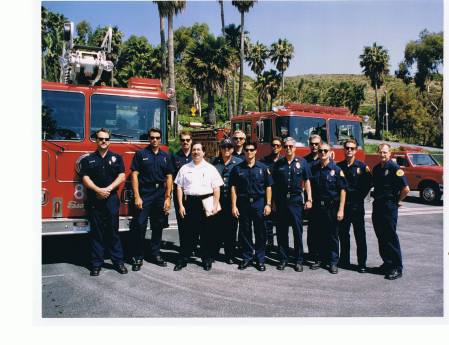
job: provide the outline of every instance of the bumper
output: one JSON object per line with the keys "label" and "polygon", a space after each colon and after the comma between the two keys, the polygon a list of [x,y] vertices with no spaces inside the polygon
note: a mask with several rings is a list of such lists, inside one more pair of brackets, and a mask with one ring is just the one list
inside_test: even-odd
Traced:
{"label": "bumper", "polygon": [[[90,229],[89,221],[84,218],[60,218],[56,219],[46,219],[42,220],[42,236],[51,235],[58,235],[81,234],[89,233]],[[119,217],[119,231],[129,231],[129,224],[132,218],[133,217]]]}

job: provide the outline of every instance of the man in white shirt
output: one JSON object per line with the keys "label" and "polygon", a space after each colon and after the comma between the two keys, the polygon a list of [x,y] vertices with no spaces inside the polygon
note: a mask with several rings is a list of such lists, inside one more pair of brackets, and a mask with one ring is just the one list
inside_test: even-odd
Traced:
{"label": "man in white shirt", "polygon": [[[176,272],[187,266],[187,262],[192,253],[196,233],[200,233],[201,260],[202,258],[203,268],[207,271],[211,270],[214,251],[216,246],[214,242],[215,234],[214,235],[211,219],[218,211],[220,192],[220,187],[224,184],[220,175],[214,166],[204,160],[204,156],[205,152],[201,143],[195,143],[192,147],[192,162],[183,165],[179,171],[175,180],[177,187],[177,198],[179,205],[179,216],[184,219],[185,223],[184,231],[180,232],[180,257],[174,268]],[[212,196],[213,198],[213,204],[212,215],[207,218],[203,206],[202,200]]]}

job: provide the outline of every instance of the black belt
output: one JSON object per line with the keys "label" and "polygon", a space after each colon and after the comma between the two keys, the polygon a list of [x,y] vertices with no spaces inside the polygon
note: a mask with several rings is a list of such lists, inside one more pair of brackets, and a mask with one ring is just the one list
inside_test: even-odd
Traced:
{"label": "black belt", "polygon": [[214,195],[212,194],[214,193],[209,193],[211,194],[199,195],[185,195],[187,201],[188,200],[202,200],[207,198]]}
{"label": "black belt", "polygon": [[252,197],[245,195],[238,195],[238,199],[242,199],[247,200],[251,203],[252,203],[265,197],[263,196],[256,196]]}
{"label": "black belt", "polygon": [[159,182],[157,183],[146,183],[142,184],[143,188],[153,188],[157,189],[162,186],[164,186],[164,182]]}
{"label": "black belt", "polygon": [[318,206],[319,207],[331,207],[335,206],[339,204],[339,200],[315,200],[314,199],[313,204]]}

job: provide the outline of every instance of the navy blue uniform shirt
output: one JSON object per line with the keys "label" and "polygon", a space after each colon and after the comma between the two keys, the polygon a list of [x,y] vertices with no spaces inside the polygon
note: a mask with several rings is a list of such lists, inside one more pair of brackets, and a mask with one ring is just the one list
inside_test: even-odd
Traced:
{"label": "navy blue uniform shirt", "polygon": [[[80,171],[79,173],[80,177],[88,176],[96,186],[103,188],[108,186],[117,178],[120,173],[124,173],[125,171],[123,160],[121,156],[113,152],[108,150],[105,156],[103,157],[96,151],[83,158],[80,162]],[[91,201],[97,201],[96,194],[94,191],[88,188],[87,193],[88,199]],[[116,194],[116,189],[113,193]]]}
{"label": "navy blue uniform shirt", "polygon": [[243,148],[242,151],[239,155],[236,151],[234,147],[234,150],[233,157],[235,157],[239,158],[243,161],[247,160],[246,159],[245,155],[244,151],[245,152]]}
{"label": "navy blue uniform shirt", "polygon": [[312,188],[313,201],[334,201],[339,200],[340,196],[340,191],[347,188],[347,183],[343,172],[339,166],[331,159],[325,167],[321,167],[321,164],[316,164],[311,167],[311,172],[312,176],[311,180]]}
{"label": "navy blue uniform shirt", "polygon": [[349,166],[346,160],[344,160],[336,164],[343,170],[347,183],[347,188],[346,203],[357,203],[362,202],[368,193],[372,185],[372,178],[371,173],[368,166],[364,163],[358,160],[354,160],[353,164]]}
{"label": "navy blue uniform shirt", "polygon": [[265,164],[258,161],[256,161],[253,167],[249,167],[246,160],[234,166],[231,172],[230,181],[230,186],[235,186],[236,188],[237,195],[241,197],[251,197],[256,198],[265,196],[266,188],[273,185],[273,180],[271,174]]}
{"label": "navy blue uniform shirt", "polygon": [[298,195],[302,196],[302,182],[311,179],[311,172],[308,164],[305,159],[296,156],[289,165],[287,157],[280,158],[274,165],[273,170],[274,189],[276,198],[284,198],[288,193],[292,195]]}
{"label": "navy blue uniform shirt", "polygon": [[150,146],[149,146],[144,149],[136,152],[131,165],[131,171],[138,171],[139,190],[153,189],[155,184],[163,184],[166,180],[166,175],[173,175],[173,169],[169,155],[169,154],[159,149],[157,155],[153,152]]}
{"label": "navy blue uniform shirt", "polygon": [[222,157],[215,157],[212,163],[213,164],[220,174],[225,184],[221,186],[220,196],[222,197],[226,197],[230,196],[230,184],[229,186],[230,175],[233,168],[238,164],[242,162],[243,161],[239,158],[231,156],[229,163],[225,165],[224,161]]}
{"label": "navy blue uniform shirt", "polygon": [[309,164],[309,168],[313,168],[311,167],[315,165],[318,164],[319,164],[320,161],[319,158],[315,159],[313,159],[313,153],[310,153],[303,157],[307,162]]}
{"label": "navy blue uniform shirt", "polygon": [[[269,154],[261,159],[260,162],[264,163],[270,170],[270,173],[273,173],[273,167],[275,163],[274,159],[275,157],[275,155],[273,154]],[[282,158],[284,156],[279,156],[278,160]]]}
{"label": "navy blue uniform shirt", "polygon": [[384,168],[380,163],[374,167],[373,171],[374,199],[386,199],[397,200],[398,197],[402,188],[408,185],[408,182],[404,174],[404,172],[394,161],[390,160],[385,163]]}
{"label": "navy blue uniform shirt", "polygon": [[192,161],[192,159],[191,150],[187,156],[184,153],[181,148],[181,150],[171,156],[172,165],[173,173],[173,179],[175,179],[177,174],[182,166]]}

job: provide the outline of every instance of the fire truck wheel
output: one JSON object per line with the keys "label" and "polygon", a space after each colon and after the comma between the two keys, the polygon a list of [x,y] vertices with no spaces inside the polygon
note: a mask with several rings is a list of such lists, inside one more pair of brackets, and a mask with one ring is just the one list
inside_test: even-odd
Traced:
{"label": "fire truck wheel", "polygon": [[434,183],[427,183],[422,186],[420,190],[420,198],[426,203],[430,204],[434,204],[440,201],[441,196],[438,185]]}

